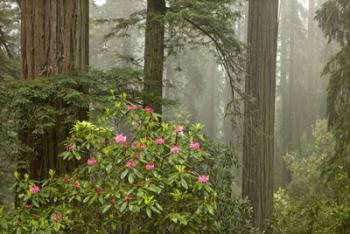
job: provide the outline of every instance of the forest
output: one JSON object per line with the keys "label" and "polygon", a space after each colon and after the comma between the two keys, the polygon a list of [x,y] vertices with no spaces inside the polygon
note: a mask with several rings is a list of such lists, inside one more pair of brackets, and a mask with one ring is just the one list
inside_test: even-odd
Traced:
{"label": "forest", "polygon": [[0,234],[291,234],[350,234],[350,0],[0,0]]}

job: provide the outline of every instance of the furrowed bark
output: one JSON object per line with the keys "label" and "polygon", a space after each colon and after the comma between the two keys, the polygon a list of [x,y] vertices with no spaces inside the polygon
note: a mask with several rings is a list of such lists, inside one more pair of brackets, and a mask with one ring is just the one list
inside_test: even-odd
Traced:
{"label": "furrowed bark", "polygon": [[276,69],[277,36],[278,26],[278,0],[249,0],[249,7],[248,30],[248,62],[247,75],[245,83],[246,94],[253,99],[245,102],[243,145],[243,180],[242,195],[250,200],[253,208],[253,221],[254,225],[264,232],[268,227],[268,223],[272,220],[273,178],[274,136],[275,103]]}

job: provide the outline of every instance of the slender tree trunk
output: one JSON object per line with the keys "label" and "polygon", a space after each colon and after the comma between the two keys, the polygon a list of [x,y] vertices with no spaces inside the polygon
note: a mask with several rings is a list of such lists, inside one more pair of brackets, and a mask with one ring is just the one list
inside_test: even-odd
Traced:
{"label": "slender tree trunk", "polygon": [[163,82],[163,75],[164,53],[164,32],[165,34],[164,18],[166,11],[166,5],[165,0],[147,0],[147,15],[146,24],[145,41],[144,64],[144,90],[145,94],[149,95],[144,100],[145,105],[151,105],[157,113],[162,113],[162,103],[161,105]]}
{"label": "slender tree trunk", "polygon": [[278,0],[250,0],[249,5],[248,28],[248,66],[245,87],[246,93],[254,100],[246,101],[245,106],[243,144],[243,180],[242,195],[250,200],[253,207],[253,224],[262,231],[267,229],[267,224],[272,220],[273,178],[274,138],[275,98],[276,74],[276,63],[278,20]]}
{"label": "slender tree trunk", "polygon": [[[86,70],[88,65],[89,47],[88,35],[89,31],[89,0],[21,0],[21,19],[22,69],[24,80],[31,80],[41,76],[47,76],[57,74],[68,74],[74,70]],[[34,139],[30,132],[21,133],[21,139],[23,143],[29,146],[37,145],[34,149],[34,157],[30,164],[29,172],[32,178],[39,180],[47,177],[49,169],[55,169],[58,174],[62,174],[74,167],[74,163],[66,163],[57,157],[64,149],[63,142],[67,137],[70,126],[66,126],[57,118],[55,127],[44,133],[40,139]],[[86,115],[82,112],[82,118]]]}

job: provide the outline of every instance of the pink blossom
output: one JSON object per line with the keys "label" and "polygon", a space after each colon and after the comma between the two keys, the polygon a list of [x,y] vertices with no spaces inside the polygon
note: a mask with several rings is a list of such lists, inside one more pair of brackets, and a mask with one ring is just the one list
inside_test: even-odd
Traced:
{"label": "pink blossom", "polygon": [[24,206],[26,209],[31,209],[32,205],[28,203],[25,203]]}
{"label": "pink blossom", "polygon": [[181,148],[180,147],[175,145],[176,146],[171,147],[170,151],[175,154],[180,153],[181,152]]}
{"label": "pink blossom", "polygon": [[79,182],[75,182],[73,185],[74,188],[79,188],[80,187],[80,183]]}
{"label": "pink blossom", "polygon": [[104,190],[100,188],[96,188],[95,190],[98,195],[101,195],[104,191]]}
{"label": "pink blossom", "polygon": [[165,139],[162,137],[160,137],[156,139],[155,142],[156,144],[161,145],[165,144]]}
{"label": "pink blossom", "polygon": [[138,141],[134,141],[131,145],[132,148],[141,148],[139,149],[144,150],[145,149],[145,145],[141,143]]}
{"label": "pink blossom", "polygon": [[56,222],[58,222],[62,221],[63,217],[63,215],[59,212],[57,212],[52,215],[52,219]]}
{"label": "pink blossom", "polygon": [[154,170],[155,166],[152,162],[148,162],[145,166],[146,170]]}
{"label": "pink blossom", "polygon": [[140,144],[138,141],[134,141],[133,143],[132,141],[131,147],[134,148],[138,148]]}
{"label": "pink blossom", "polygon": [[89,160],[88,158],[87,164],[90,166],[94,166],[97,162],[95,158],[90,158]]}
{"label": "pink blossom", "polygon": [[127,141],[127,137],[122,134],[118,134],[115,138],[115,142],[118,144],[125,144]]}
{"label": "pink blossom", "polygon": [[176,134],[180,136],[184,136],[184,132],[182,131],[184,131],[184,127],[182,126],[177,126],[175,130],[175,134]]}
{"label": "pink blossom", "polygon": [[195,142],[192,141],[189,145],[189,147],[193,150],[200,150],[201,145],[199,144],[201,143]]}
{"label": "pink blossom", "polygon": [[67,176],[67,178],[66,176],[64,180],[67,182],[70,182],[71,181],[71,177]]}
{"label": "pink blossom", "polygon": [[143,150],[145,149],[145,145],[141,143],[140,145],[140,149]]}
{"label": "pink blossom", "polygon": [[126,164],[126,167],[130,169],[131,169],[135,168],[136,164],[135,161],[131,160],[128,160]]}
{"label": "pink blossom", "polygon": [[130,105],[129,104],[127,108],[129,109],[127,110],[134,110],[138,109],[138,106],[131,104]]}
{"label": "pink blossom", "polygon": [[40,192],[40,187],[36,185],[32,185],[31,189],[31,193],[34,194],[35,194]]}
{"label": "pink blossom", "polygon": [[151,113],[155,112],[154,111],[154,110],[151,106],[147,106],[144,108],[146,112]]}
{"label": "pink blossom", "polygon": [[175,130],[176,133],[183,133],[184,128],[182,127],[184,126],[177,126]]}
{"label": "pink blossom", "polygon": [[198,182],[202,184],[206,184],[209,180],[209,175],[201,175],[199,176],[198,177]]}
{"label": "pink blossom", "polygon": [[111,203],[112,205],[116,205],[117,202],[115,198],[114,197],[111,201]]}
{"label": "pink blossom", "polygon": [[67,144],[65,147],[67,152],[72,152],[73,150],[73,145],[71,144]]}

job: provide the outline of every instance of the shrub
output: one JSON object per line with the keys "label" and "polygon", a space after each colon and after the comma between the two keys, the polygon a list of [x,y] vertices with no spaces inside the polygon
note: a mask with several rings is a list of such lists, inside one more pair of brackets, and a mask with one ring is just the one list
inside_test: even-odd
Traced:
{"label": "shrub", "polygon": [[318,121],[314,129],[312,142],[308,145],[306,153],[302,155],[295,153],[291,153],[286,156],[286,160],[289,168],[292,174],[292,180],[286,189],[281,189],[276,192],[274,198],[274,215],[275,221],[274,225],[275,233],[296,233],[300,234],[317,233],[349,233],[350,223],[350,199],[349,195],[350,179],[347,172],[343,166],[337,165],[333,170],[335,177],[331,180],[324,180],[322,169],[334,152],[334,138],[331,133],[327,131],[327,125],[326,121]]}
{"label": "shrub", "polygon": [[[8,233],[211,233],[215,232],[215,213],[217,206],[217,195],[211,184],[207,166],[211,156],[207,150],[208,144],[201,132],[201,124],[196,124],[190,127],[171,125],[160,121],[160,117],[154,113],[151,107],[142,108],[126,101],[126,95],[122,95],[119,99],[114,101],[114,106],[106,109],[106,114],[95,124],[85,121],[76,123],[66,144],[66,152],[61,155],[66,160],[76,159],[81,161],[83,165],[75,170],[72,174],[57,178],[54,171],[50,169],[50,178],[41,182],[33,181],[26,174],[24,180],[19,180],[20,175],[16,174],[17,182],[16,186],[19,202],[19,206],[6,216],[0,216],[2,228]],[[102,124],[110,122],[113,127]]]}

